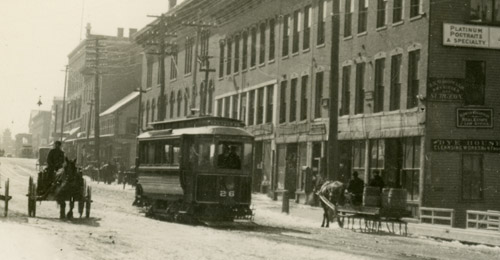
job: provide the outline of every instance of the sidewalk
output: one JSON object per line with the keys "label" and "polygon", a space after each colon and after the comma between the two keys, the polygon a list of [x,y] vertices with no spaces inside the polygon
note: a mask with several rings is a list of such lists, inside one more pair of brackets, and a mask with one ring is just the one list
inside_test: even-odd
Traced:
{"label": "sidewalk", "polygon": [[[275,201],[263,194],[254,194],[252,196],[252,201],[256,208],[256,214],[265,221],[269,218],[281,216],[281,223],[288,222],[294,225],[300,225],[306,227],[320,227],[323,216],[323,209],[320,207],[314,207],[302,204],[297,204],[291,199],[289,205],[289,215],[286,219],[282,216],[287,214],[282,212],[282,200]],[[448,226],[413,223],[408,223],[408,235],[430,237],[447,240],[453,240],[476,244],[481,244],[495,246],[500,246],[500,232],[480,230],[456,228],[452,228]],[[330,223],[330,228],[341,228],[335,223]]]}

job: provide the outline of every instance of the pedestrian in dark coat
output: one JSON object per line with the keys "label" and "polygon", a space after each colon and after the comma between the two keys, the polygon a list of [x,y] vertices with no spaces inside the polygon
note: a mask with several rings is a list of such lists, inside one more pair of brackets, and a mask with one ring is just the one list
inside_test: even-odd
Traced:
{"label": "pedestrian in dark coat", "polygon": [[380,175],[378,170],[375,170],[373,173],[374,175],[372,179],[370,180],[369,185],[369,186],[374,187],[378,187],[381,191],[384,188],[385,184],[381,176]]}
{"label": "pedestrian in dark coat", "polygon": [[363,192],[364,186],[364,182],[358,176],[358,174],[355,170],[352,175],[352,179],[349,181],[348,188],[347,187],[348,192],[352,194],[351,200],[353,205],[361,205],[362,201]]}

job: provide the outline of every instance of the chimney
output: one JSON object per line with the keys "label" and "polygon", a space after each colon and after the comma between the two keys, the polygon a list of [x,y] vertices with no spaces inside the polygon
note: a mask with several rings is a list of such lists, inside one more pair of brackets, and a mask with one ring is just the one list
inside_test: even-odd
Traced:
{"label": "chimney", "polygon": [[129,28],[129,38],[132,39],[134,34],[138,31],[137,30],[136,28]]}
{"label": "chimney", "polygon": [[169,0],[169,10],[176,6],[177,2],[177,0]]}
{"label": "chimney", "polygon": [[86,33],[87,39],[91,34],[91,24],[89,23],[87,23],[86,28]]}
{"label": "chimney", "polygon": [[121,38],[124,36],[124,29],[122,28],[118,28],[117,31],[117,36]]}

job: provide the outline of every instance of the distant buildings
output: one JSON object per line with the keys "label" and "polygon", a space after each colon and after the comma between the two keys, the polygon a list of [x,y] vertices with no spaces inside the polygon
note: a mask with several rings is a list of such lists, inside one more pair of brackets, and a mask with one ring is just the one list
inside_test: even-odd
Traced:
{"label": "distant buildings", "polygon": [[40,147],[44,147],[48,146],[51,136],[51,121],[52,115],[51,111],[34,110],[32,111],[29,125],[29,134],[31,134],[32,142],[33,153],[36,157],[38,154],[38,150]]}
{"label": "distant buildings", "polygon": [[33,156],[32,138],[32,134],[25,133],[21,133],[16,135],[15,146],[15,151],[16,149],[15,155],[16,157],[25,158],[32,158]]}

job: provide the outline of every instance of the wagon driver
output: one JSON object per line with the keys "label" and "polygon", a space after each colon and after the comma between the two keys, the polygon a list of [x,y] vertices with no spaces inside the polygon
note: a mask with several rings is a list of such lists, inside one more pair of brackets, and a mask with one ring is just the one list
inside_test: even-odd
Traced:
{"label": "wagon driver", "polygon": [[54,144],[54,148],[49,151],[47,158],[47,171],[49,175],[49,179],[52,181],[55,177],[55,173],[63,166],[65,156],[64,153],[61,148],[62,144],[60,141],[55,141]]}

